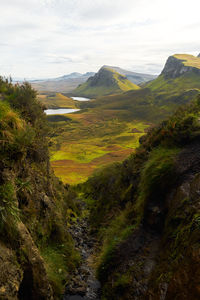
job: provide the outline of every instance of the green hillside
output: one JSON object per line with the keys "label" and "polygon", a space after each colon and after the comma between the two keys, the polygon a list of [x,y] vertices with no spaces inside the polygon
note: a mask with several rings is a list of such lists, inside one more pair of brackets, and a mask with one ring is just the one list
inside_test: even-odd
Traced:
{"label": "green hillside", "polygon": [[93,97],[97,97],[105,95],[113,94],[117,94],[130,90],[135,90],[140,88],[136,85],[128,80],[125,76],[118,73],[114,70],[106,67],[102,67],[94,76],[89,78],[86,82],[78,86],[73,92],[74,95],[79,96],[83,96],[92,98]]}
{"label": "green hillside", "polygon": [[73,108],[71,109],[77,108],[78,104],[79,104],[78,101],[74,100],[73,99],[66,96],[61,93],[54,93],[50,92],[52,93],[43,93],[38,95],[37,97],[39,101],[49,109],[62,108]]}
{"label": "green hillside", "polygon": [[199,144],[200,130],[199,118],[200,110],[200,98],[197,101],[180,109],[169,119],[163,122],[157,127],[150,130],[147,135],[142,138],[139,148],[128,159],[121,163],[116,163],[97,172],[81,187],[90,208],[90,221],[94,232],[98,238],[101,245],[97,261],[97,271],[98,277],[102,284],[102,299],[113,299],[117,300],[126,299],[161,299],[164,286],[166,299],[181,299],[196,300],[200,298],[200,292],[198,288],[198,280],[191,280],[190,274],[195,274],[195,279],[199,278],[200,222],[199,196],[198,191],[200,184],[199,161],[200,142]]}
{"label": "green hillside", "polygon": [[[173,56],[168,59],[164,69],[160,76],[156,79],[142,88],[135,90],[130,90],[119,94],[102,96],[94,100],[84,102],[80,102],[79,106],[82,110],[75,114],[67,115],[67,122],[61,121],[51,125],[54,129],[56,134],[52,138],[51,156],[52,164],[57,176],[61,178],[64,182],[75,183],[82,182],[98,168],[104,166],[113,161],[119,161],[123,158],[125,158],[137,147],[139,139],[149,125],[150,126],[157,124],[164,119],[172,114],[178,107],[191,101],[199,94],[200,84],[200,74],[192,67],[186,67],[185,72],[180,74],[178,73],[184,66],[183,61]],[[99,76],[98,83],[105,82],[105,76]],[[137,132],[132,132],[134,127]],[[196,61],[195,57],[192,58]]]}
{"label": "green hillside", "polygon": [[146,87],[150,89],[158,95],[160,94],[175,95],[191,90],[200,90],[200,58],[191,55],[183,54],[176,54],[169,57],[161,74],[158,78],[147,84],[146,83]]}
{"label": "green hillside", "polygon": [[198,56],[196,57],[192,55],[186,54],[175,54],[174,57],[180,60],[182,60],[184,65],[187,66],[194,67],[200,69],[200,57]]}

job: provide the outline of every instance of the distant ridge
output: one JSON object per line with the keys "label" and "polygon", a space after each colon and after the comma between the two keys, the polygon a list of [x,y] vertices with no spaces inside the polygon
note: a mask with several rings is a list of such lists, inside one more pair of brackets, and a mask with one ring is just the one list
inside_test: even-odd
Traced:
{"label": "distant ridge", "polygon": [[121,74],[127,77],[131,82],[136,84],[137,85],[153,80],[158,77],[156,76],[158,75],[153,75],[149,74],[139,73],[126,70],[119,67],[113,66],[104,65],[103,67],[106,68],[112,69]]}
{"label": "distant ridge", "polygon": [[74,95],[90,97],[96,97],[113,94],[118,94],[126,91],[139,89],[139,86],[136,85],[127,79],[127,77],[119,73],[113,69],[105,66],[103,66],[95,75],[91,77],[84,83],[78,86],[73,92]]}
{"label": "distant ridge", "polygon": [[84,74],[78,73],[79,72],[75,72],[55,78],[42,80],[31,80],[30,82],[33,87],[38,90],[44,92],[46,91],[51,92],[60,92],[69,93],[79,85],[82,83],[84,83],[87,79],[95,74],[94,72],[88,72]]}

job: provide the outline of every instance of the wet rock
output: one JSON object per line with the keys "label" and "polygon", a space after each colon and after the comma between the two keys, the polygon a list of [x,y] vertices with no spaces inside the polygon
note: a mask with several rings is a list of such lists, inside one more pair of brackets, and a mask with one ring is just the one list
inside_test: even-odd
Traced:
{"label": "wet rock", "polygon": [[101,286],[99,281],[95,279],[94,271],[89,263],[89,258],[93,251],[94,246],[96,242],[96,240],[90,236],[89,229],[87,222],[87,218],[81,219],[77,219],[77,223],[71,226],[69,230],[75,242],[76,249],[80,252],[82,259],[82,263],[80,267],[75,270],[70,281],[66,287],[66,292],[64,296],[63,300],[77,300],[81,299],[88,300],[100,300],[99,294]]}

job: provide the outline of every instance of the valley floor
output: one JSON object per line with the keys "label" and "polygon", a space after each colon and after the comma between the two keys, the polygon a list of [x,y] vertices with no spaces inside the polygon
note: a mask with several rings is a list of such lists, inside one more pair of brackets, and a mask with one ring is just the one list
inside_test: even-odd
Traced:
{"label": "valley floor", "polygon": [[97,169],[113,162],[122,161],[130,155],[139,144],[139,139],[144,133],[146,131],[150,124],[144,122],[136,121],[128,122],[119,118],[117,112],[112,110],[98,111],[71,114],[67,114],[68,121],[51,123],[55,134],[52,136],[51,157],[51,164],[56,174],[64,183],[75,184],[83,182]]}

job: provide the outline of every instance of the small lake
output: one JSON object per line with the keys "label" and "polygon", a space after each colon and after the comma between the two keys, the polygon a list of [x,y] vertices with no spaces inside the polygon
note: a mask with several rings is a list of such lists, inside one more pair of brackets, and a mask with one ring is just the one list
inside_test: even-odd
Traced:
{"label": "small lake", "polygon": [[92,99],[81,97],[70,97],[74,100],[81,101],[88,101]]}
{"label": "small lake", "polygon": [[68,109],[62,108],[64,109],[48,109],[43,111],[47,114],[45,115],[52,115],[63,114],[67,114],[75,112],[81,110],[79,109]]}

